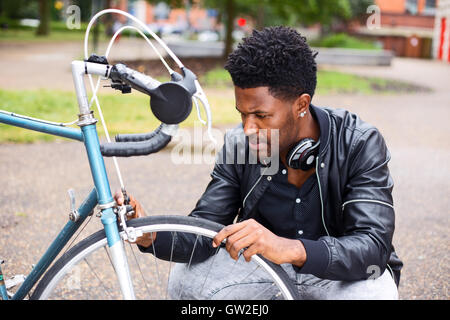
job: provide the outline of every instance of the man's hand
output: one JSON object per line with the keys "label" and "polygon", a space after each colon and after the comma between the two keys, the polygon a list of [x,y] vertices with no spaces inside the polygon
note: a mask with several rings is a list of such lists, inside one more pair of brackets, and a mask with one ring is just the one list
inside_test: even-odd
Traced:
{"label": "man's hand", "polygon": [[[132,195],[128,195],[130,199],[129,203],[132,207],[134,212],[132,216],[128,216],[128,220],[139,218],[147,216],[141,205]],[[151,233],[146,233],[142,236],[138,238],[135,243],[144,247],[149,247],[156,238],[156,232]],[[119,190],[114,194],[114,198],[117,204],[120,206],[124,204],[124,197],[122,192],[123,191]]]}
{"label": "man's hand", "polygon": [[253,219],[249,219],[242,222],[224,227],[213,239],[213,247],[219,246],[222,241],[226,238],[226,249],[234,260],[238,260],[240,249],[247,249],[242,253],[246,261],[249,262],[254,254],[260,254],[267,259],[277,264],[288,263],[301,267],[306,262],[306,251],[301,241],[297,240],[280,237],[276,235]]}

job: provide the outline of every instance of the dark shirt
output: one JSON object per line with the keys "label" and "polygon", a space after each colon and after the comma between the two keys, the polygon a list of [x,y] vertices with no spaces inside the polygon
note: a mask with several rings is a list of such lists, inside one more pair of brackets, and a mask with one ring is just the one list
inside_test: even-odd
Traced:
{"label": "dark shirt", "polygon": [[280,160],[280,167],[279,172],[272,177],[271,183],[258,204],[258,216],[254,219],[279,236],[292,239],[297,239],[302,242],[306,252],[307,258],[305,264],[300,268],[294,265],[294,271],[302,273],[311,273],[318,268],[326,268],[328,261],[328,251],[323,241],[316,241],[326,234],[322,221],[320,195],[316,175],[312,174],[300,188],[288,182],[288,178],[287,169]]}
{"label": "dark shirt", "polygon": [[277,235],[283,237],[293,239],[303,239],[316,240],[320,237],[326,235],[321,218],[321,206],[317,179],[315,174],[311,175],[300,188],[288,182],[288,178],[287,169],[280,160],[280,167],[278,173],[273,176],[270,184],[260,201],[258,205],[258,213],[256,220]]}

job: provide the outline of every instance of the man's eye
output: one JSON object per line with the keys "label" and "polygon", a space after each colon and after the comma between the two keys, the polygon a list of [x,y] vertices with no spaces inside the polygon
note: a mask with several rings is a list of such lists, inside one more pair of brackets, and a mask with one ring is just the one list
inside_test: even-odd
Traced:
{"label": "man's eye", "polygon": [[267,117],[267,115],[261,114],[256,114],[256,117],[260,119],[263,119]]}

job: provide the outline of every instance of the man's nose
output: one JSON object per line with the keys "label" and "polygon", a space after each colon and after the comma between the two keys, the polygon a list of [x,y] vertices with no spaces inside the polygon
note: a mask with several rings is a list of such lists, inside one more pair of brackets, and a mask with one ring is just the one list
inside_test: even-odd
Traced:
{"label": "man's nose", "polygon": [[250,136],[258,134],[259,129],[255,122],[248,118],[244,121],[243,127],[244,125],[244,132],[246,136]]}

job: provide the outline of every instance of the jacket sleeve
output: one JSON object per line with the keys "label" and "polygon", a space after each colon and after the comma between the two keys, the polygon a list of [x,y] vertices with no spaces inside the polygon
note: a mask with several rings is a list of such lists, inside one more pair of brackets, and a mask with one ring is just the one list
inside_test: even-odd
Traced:
{"label": "jacket sleeve", "polygon": [[[237,215],[241,204],[240,189],[237,166],[231,163],[227,163],[227,159],[226,155],[228,143],[225,143],[222,149],[217,155],[215,165],[211,175],[211,180],[207,186],[206,189],[189,216],[202,218],[226,225],[232,224],[234,219]],[[197,238],[195,235],[187,233],[178,233],[174,236],[169,232],[162,232],[157,235],[155,243],[147,249],[140,247],[138,248],[143,252],[153,253],[153,249],[159,258],[167,260],[171,257],[174,262],[190,262],[192,250],[195,246],[195,252],[192,256],[192,263],[200,262],[205,260],[217,250],[212,247],[212,240],[202,236]],[[172,250],[172,242],[173,244],[173,253]],[[228,149],[228,157],[230,153]]]}
{"label": "jacket sleeve", "polygon": [[335,237],[331,236],[322,237],[318,240],[323,242],[320,246],[315,243],[312,247],[309,242],[304,248],[311,247],[317,250],[311,252],[313,261],[320,261],[320,251],[328,250],[321,255],[327,256],[328,260],[319,270],[315,270],[313,265],[305,263],[304,267],[300,268],[300,272],[309,271],[319,277],[334,280],[344,280],[349,281],[366,279],[383,274],[392,250],[392,242],[395,220],[392,196],[393,182],[389,172],[388,165],[390,155],[383,138],[376,128],[371,128],[363,133],[353,146],[349,154],[351,162],[343,195],[343,202],[341,207],[344,230],[343,234]]}
{"label": "jacket sleeve", "polygon": [[240,180],[242,165],[236,164],[236,158],[237,146],[233,141],[233,136],[225,135],[225,143],[223,147],[216,157],[216,162],[213,170],[211,174],[211,180],[190,215],[206,219],[225,225],[232,224],[239,211],[241,204],[241,187]]}

